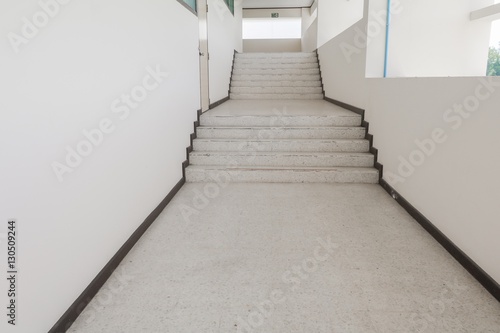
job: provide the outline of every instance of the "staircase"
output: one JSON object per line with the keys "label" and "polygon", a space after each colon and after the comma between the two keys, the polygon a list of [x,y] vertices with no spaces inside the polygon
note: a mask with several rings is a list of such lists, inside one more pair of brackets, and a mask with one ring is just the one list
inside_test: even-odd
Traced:
{"label": "staircase", "polygon": [[309,99],[323,99],[323,92],[320,75],[318,60],[316,53],[237,53],[235,59],[230,94],[230,99],[243,100],[296,99],[300,100]]}
{"label": "staircase", "polygon": [[378,183],[379,174],[374,167],[374,157],[369,151],[369,142],[365,138],[365,128],[361,126],[362,116],[322,100],[323,95],[316,53],[252,53],[236,55],[230,94],[231,100],[201,115],[200,122],[190,155],[190,164],[186,169],[186,182],[227,182],[338,183]]}

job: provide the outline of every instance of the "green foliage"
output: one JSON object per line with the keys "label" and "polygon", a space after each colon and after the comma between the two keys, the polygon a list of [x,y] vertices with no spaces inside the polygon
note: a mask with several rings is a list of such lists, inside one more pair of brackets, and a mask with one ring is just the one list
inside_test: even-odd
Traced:
{"label": "green foliage", "polygon": [[488,62],[487,72],[487,76],[500,76],[500,49],[494,48],[495,47],[490,47],[489,51]]}

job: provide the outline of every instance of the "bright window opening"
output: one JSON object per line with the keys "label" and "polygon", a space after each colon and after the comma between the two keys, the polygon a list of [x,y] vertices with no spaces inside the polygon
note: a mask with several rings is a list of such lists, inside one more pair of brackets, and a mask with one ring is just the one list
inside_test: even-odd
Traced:
{"label": "bright window opening", "polygon": [[245,18],[243,21],[243,39],[301,39],[301,30],[302,18]]}
{"label": "bright window opening", "polygon": [[496,20],[492,22],[492,27],[490,39],[490,46],[498,48],[500,43],[500,20]]}
{"label": "bright window opening", "polygon": [[490,41],[490,46],[488,58],[488,62],[487,75],[490,76],[500,76],[500,20],[492,21],[492,27]]}

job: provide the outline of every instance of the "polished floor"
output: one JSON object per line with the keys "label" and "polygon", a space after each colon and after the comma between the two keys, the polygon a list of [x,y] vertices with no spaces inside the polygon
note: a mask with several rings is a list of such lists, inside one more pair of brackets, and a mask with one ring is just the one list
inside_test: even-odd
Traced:
{"label": "polished floor", "polygon": [[186,184],[118,268],[115,273],[68,331],[75,333],[161,333],[214,332],[353,333],[424,332],[439,333],[500,332],[500,305],[378,185],[300,184],[214,184],[192,183]]}
{"label": "polished floor", "polygon": [[252,116],[271,116],[280,117],[278,125],[280,125],[287,120],[280,119],[287,116],[300,116],[304,115],[322,117],[352,117],[357,115],[350,111],[328,102],[324,100],[254,100],[250,101],[246,100],[230,100],[203,114],[211,116],[235,116],[239,115]]}

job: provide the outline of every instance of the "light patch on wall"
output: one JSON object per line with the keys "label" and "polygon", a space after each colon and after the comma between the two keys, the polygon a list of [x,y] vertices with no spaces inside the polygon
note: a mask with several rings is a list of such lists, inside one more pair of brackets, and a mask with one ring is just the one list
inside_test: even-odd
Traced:
{"label": "light patch on wall", "polygon": [[243,21],[243,39],[292,39],[301,38],[301,18],[245,18]]}
{"label": "light patch on wall", "polygon": [[493,47],[499,48],[500,46],[500,20],[497,20],[492,22],[492,27],[490,39],[490,46]]}

